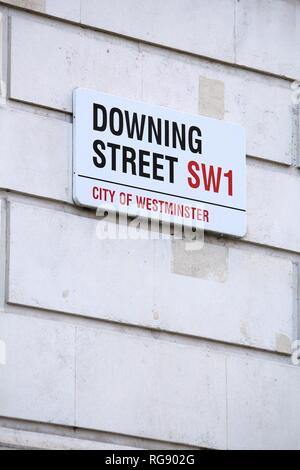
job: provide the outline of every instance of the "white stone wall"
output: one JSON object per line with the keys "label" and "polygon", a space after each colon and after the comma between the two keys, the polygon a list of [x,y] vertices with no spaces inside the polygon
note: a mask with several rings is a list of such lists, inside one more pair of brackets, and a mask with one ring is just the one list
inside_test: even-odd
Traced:
{"label": "white stone wall", "polygon": [[[13,0],[0,2],[0,447],[72,449],[195,448],[237,449],[300,449],[300,366],[291,364],[292,342],[300,338],[299,323],[300,200],[299,107],[291,86],[300,76],[300,2],[296,0]],[[75,207],[72,201],[71,171],[72,159],[72,90],[79,86],[240,123],[247,131],[248,233],[242,240],[205,234],[204,250],[186,252],[184,242],[165,240],[99,240],[96,236],[98,219],[92,211]]]}

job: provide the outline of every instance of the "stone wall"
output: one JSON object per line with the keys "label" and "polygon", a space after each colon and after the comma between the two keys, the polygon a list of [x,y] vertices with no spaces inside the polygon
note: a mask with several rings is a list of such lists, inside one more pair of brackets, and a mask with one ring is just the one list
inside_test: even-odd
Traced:
{"label": "stone wall", "polygon": [[[300,78],[300,1],[294,0],[13,0],[0,2],[0,337],[4,350],[0,364],[0,444],[22,448],[171,449],[176,448],[259,449],[300,448],[300,367],[291,363],[292,342],[300,338],[299,323],[300,198],[299,111],[293,83]],[[240,123],[247,131],[248,233],[242,240],[205,234],[204,250],[185,252],[184,242],[165,240],[99,240],[96,236],[98,219],[91,210],[75,207],[72,200],[72,90],[79,86],[125,97]]]}

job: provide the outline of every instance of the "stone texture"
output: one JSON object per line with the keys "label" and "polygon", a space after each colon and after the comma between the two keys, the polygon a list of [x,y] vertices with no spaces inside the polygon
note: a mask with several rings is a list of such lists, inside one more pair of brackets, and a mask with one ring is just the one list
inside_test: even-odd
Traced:
{"label": "stone texture", "polygon": [[82,0],[81,13],[81,20],[83,24],[87,24],[105,30],[132,37],[157,44],[201,55],[217,58],[223,60],[233,61],[234,57],[234,0],[212,0],[208,2],[204,0],[186,0],[183,4],[182,0],[154,0],[150,2],[146,0]]}
{"label": "stone texture", "polygon": [[[203,60],[188,58],[184,55],[143,45],[143,81],[142,100],[177,109],[184,112],[209,114],[213,117],[220,118],[224,112],[225,120],[238,123],[246,128],[247,154],[253,156],[286,164],[291,164],[293,152],[292,134],[293,130],[292,95],[289,82],[280,79],[265,77],[254,72],[240,70],[226,66],[217,65]],[[203,88],[203,83],[217,84],[220,93],[217,103],[215,91]],[[224,100],[221,92],[224,87]]]}
{"label": "stone texture", "polygon": [[101,240],[96,237],[97,220],[72,215],[57,211],[21,204],[12,204],[10,218],[10,249],[8,302],[18,304],[161,329],[275,350],[277,346],[276,336],[284,335],[292,340],[293,330],[293,290],[292,263],[283,259],[245,250],[207,244],[199,252],[185,251],[185,243],[154,240]]}
{"label": "stone texture", "polygon": [[0,314],[0,331],[1,339],[6,343],[6,365],[0,367],[0,415],[6,417],[68,425],[72,426],[74,422],[75,382],[75,331],[73,327],[54,322],[50,322],[42,320],[7,314]]}
{"label": "stone texture", "polygon": [[260,244],[273,246],[293,251],[300,252],[300,220],[297,216],[298,212],[298,203],[300,196],[300,178],[296,175],[287,174],[283,171],[279,171],[252,165],[248,167],[248,228],[247,239]]}
{"label": "stone texture", "polygon": [[27,10],[31,10],[36,12],[45,14],[56,17],[65,19],[69,21],[80,22],[80,0],[5,0],[1,2],[6,4]]}
{"label": "stone texture", "polygon": [[6,84],[4,74],[5,67],[4,62],[5,41],[4,40],[5,31],[4,22],[4,17],[1,11],[0,13],[0,107],[4,105],[5,104],[6,94]]}
{"label": "stone texture", "polygon": [[80,20],[80,16],[81,0],[46,0],[46,13],[53,16],[63,18],[70,21],[79,22]]}
{"label": "stone texture", "polygon": [[6,217],[5,202],[0,198],[0,312],[2,312],[4,308],[5,298],[5,273],[6,267],[5,268],[6,247]]}
{"label": "stone texture", "polygon": [[0,340],[0,366],[5,366],[6,364],[6,343],[1,338]]}
{"label": "stone texture", "polygon": [[299,419],[300,413],[299,399],[300,387],[300,371],[299,367],[277,364],[271,361],[252,360],[240,357],[233,357],[228,360],[228,443],[229,449],[264,450],[300,450],[300,443],[299,439],[300,425]]}
{"label": "stone texture", "polygon": [[[10,96],[16,99],[49,107],[68,111],[72,111],[72,93],[75,87],[82,86],[107,92],[130,98],[139,98],[141,88],[141,69],[138,54],[138,44],[102,34],[96,34],[70,26],[43,24],[14,17],[12,23],[11,76]],[[45,77],[47,77],[47,86],[45,86]],[[45,61],[45,51],[47,51],[47,58]]]}
{"label": "stone texture", "polygon": [[[262,76],[258,74],[220,65],[149,46],[140,46],[132,41],[124,40],[101,33],[82,31],[70,26],[64,28],[58,25],[54,26],[12,17],[11,73],[10,94],[11,98],[48,107],[72,112],[72,94],[74,87],[83,87],[170,107],[192,113],[215,113],[216,109],[203,108],[204,102],[199,85],[200,77],[208,83],[218,83],[224,91],[224,100],[216,117],[221,117],[223,105],[226,120],[238,123],[246,128],[247,140],[247,154],[254,156],[287,164],[292,162],[292,131],[293,127],[290,84],[286,81]],[[212,103],[215,92],[211,89],[207,95],[207,103]],[[45,50],[49,51],[47,61],[44,54]],[[47,88],[44,77],[47,77]]]}
{"label": "stone texture", "polygon": [[[153,284],[153,241],[140,240],[99,240],[96,233],[98,220],[67,214],[53,210],[43,209],[26,205],[13,205],[11,215],[11,245],[13,250],[22,250],[21,265],[17,266],[18,262],[13,251],[10,257],[10,265],[9,302],[22,303],[36,307],[119,321],[125,318],[131,323],[144,324],[142,312],[151,312]],[[30,232],[31,241],[25,242],[24,231]],[[30,279],[26,277],[24,268],[31,272]],[[28,287],[31,292],[28,298],[27,293]],[[141,277],[141,268],[145,274]],[[30,290],[34,287],[35,293]],[[34,257],[32,250],[34,245]]]}
{"label": "stone texture", "polygon": [[206,77],[200,77],[199,88],[199,114],[209,117],[220,119],[224,119],[224,106],[225,98],[224,83],[220,80],[207,79]]}
{"label": "stone texture", "polygon": [[44,13],[46,12],[46,0],[5,0],[3,3],[13,6],[15,6],[19,8],[32,10]]}
{"label": "stone texture", "polygon": [[277,334],[284,335],[291,341],[293,337],[293,275],[292,264],[288,261],[278,258],[248,251],[205,243],[203,250],[186,252],[184,242],[178,241],[170,246],[167,242],[156,245],[155,272],[156,272],[155,283],[154,309],[159,317],[159,327],[233,343],[244,344],[274,350],[278,349]]}
{"label": "stone texture", "polygon": [[78,329],[77,344],[77,411],[76,422],[77,426],[127,434],[185,444],[217,448],[224,448],[226,444],[226,420],[225,365],[224,358],[219,355],[200,352],[197,347],[185,346],[130,335],[105,333],[98,330]]}
{"label": "stone texture", "polygon": [[88,450],[119,451],[139,450],[139,449],[132,447],[109,443],[70,437],[44,433],[26,431],[22,430],[3,428],[0,427],[0,445],[14,446],[20,449],[49,450]]}
{"label": "stone texture", "polygon": [[300,36],[299,32],[300,16],[300,3],[296,0],[255,0],[250,1],[244,0],[239,0],[236,4],[236,59],[237,63],[260,69],[266,71],[293,78],[298,79],[300,75],[299,53],[300,45]]}
{"label": "stone texture", "polygon": [[297,0],[254,0],[250,3],[246,0],[187,0],[184,4],[179,0],[154,0],[150,3],[146,0],[81,0],[37,0],[4,0],[2,3],[64,19],[116,34],[197,55],[237,64],[267,72],[292,78],[299,78],[300,69],[297,60],[297,52],[300,46],[299,29],[300,8]]}
{"label": "stone texture", "polygon": [[[69,426],[67,433],[75,426],[88,428],[85,435],[120,434],[178,444],[229,449],[299,449],[299,367],[289,366],[290,341],[295,338],[297,313],[295,253],[300,253],[299,197],[300,179],[296,168],[286,168],[297,161],[296,111],[290,81],[279,77],[300,78],[299,35],[300,6],[298,0],[210,0],[153,0],[83,0],[81,16],[79,0],[10,0],[1,2],[3,33],[0,20],[0,195],[10,200],[6,230],[6,208],[0,204],[0,311],[0,415],[18,422],[28,419],[38,432],[0,429],[0,447],[31,445],[38,448],[73,448],[122,449],[121,445],[39,434],[40,422]],[[191,250],[180,242],[99,240],[96,236],[98,225],[93,213],[53,201],[71,202],[71,129],[70,118],[73,88],[80,86],[177,109],[183,112],[207,114],[244,125],[247,132],[247,154],[257,158],[248,160],[248,234],[243,242],[223,239],[205,244],[203,250]],[[6,99],[6,53],[10,64],[8,87],[12,101]],[[10,17],[10,51],[6,51],[7,43],[7,13]],[[63,112],[57,120],[58,113],[46,112],[46,107]],[[15,309],[20,315],[2,312]],[[9,307],[4,301],[4,286]]]}
{"label": "stone texture", "polygon": [[0,138],[1,142],[0,163],[1,167],[0,180],[0,187],[16,191],[48,198],[72,202],[71,176],[72,160],[72,127],[70,123],[34,114],[30,112],[18,111],[0,108]]}

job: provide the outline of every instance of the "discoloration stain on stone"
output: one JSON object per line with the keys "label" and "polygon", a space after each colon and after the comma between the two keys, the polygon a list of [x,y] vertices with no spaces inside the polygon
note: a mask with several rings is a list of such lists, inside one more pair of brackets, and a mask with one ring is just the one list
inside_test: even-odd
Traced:
{"label": "discoloration stain on stone", "polygon": [[4,262],[6,254],[6,240],[7,236],[6,231],[6,225],[7,227],[6,221],[8,201],[0,199],[0,261],[1,259],[0,268],[0,312],[5,311],[6,295],[6,281],[5,283],[6,275],[6,267]]}
{"label": "discoloration stain on stone", "polygon": [[4,341],[2,340],[0,340],[0,365],[6,365],[6,345]]}
{"label": "discoloration stain on stone", "polygon": [[291,354],[292,351],[291,346],[291,339],[287,336],[283,334],[277,334],[276,337],[276,351],[282,353]]}
{"label": "discoloration stain on stone", "polygon": [[171,270],[173,273],[198,278],[210,280],[214,280],[218,282],[226,282],[228,275],[228,247],[204,243],[203,249],[198,251],[188,251],[185,249],[186,241],[172,241]]}
{"label": "discoloration stain on stone", "polygon": [[155,320],[159,320],[159,313],[155,310],[153,310],[153,319]]}
{"label": "discoloration stain on stone", "polygon": [[23,8],[37,11],[42,12],[46,12],[46,0],[5,0],[5,3],[10,4],[10,5]]}
{"label": "discoloration stain on stone", "polygon": [[243,321],[241,321],[240,324],[240,331],[243,338],[249,343],[251,339],[250,336],[248,329],[248,325],[247,322]]}
{"label": "discoloration stain on stone", "polygon": [[224,119],[225,97],[225,93],[224,84],[222,81],[200,77],[199,86],[199,113],[204,116],[220,119]]}
{"label": "discoloration stain on stone", "polygon": [[63,293],[63,297],[64,299],[68,298],[69,294],[69,290],[64,290]]}

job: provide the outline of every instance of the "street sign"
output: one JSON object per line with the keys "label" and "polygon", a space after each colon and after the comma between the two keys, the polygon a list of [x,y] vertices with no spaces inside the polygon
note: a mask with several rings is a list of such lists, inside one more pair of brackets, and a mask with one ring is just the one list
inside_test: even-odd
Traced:
{"label": "street sign", "polygon": [[73,142],[73,199],[77,205],[95,208],[102,208],[192,227],[201,227],[206,230],[240,237],[246,234],[246,178],[245,133],[243,128],[236,124],[197,115],[191,115],[167,108],[130,100],[102,93],[84,89],[75,89],[73,99],[74,119]]}

